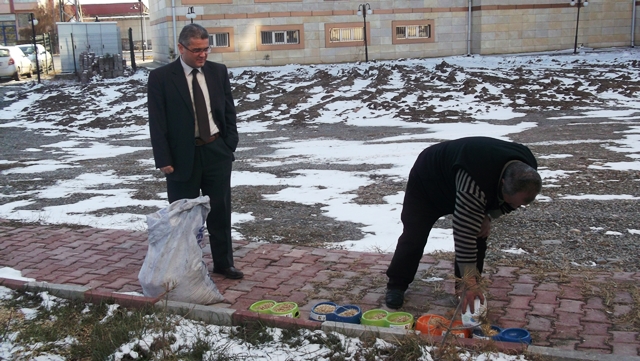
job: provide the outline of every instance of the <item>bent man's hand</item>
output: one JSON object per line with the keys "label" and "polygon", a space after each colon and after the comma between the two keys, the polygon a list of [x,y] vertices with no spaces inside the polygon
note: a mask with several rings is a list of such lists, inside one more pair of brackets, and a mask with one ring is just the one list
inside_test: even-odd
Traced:
{"label": "bent man's hand", "polygon": [[174,169],[172,166],[168,166],[160,168],[160,172],[161,170],[165,175],[173,173]]}
{"label": "bent man's hand", "polygon": [[482,292],[478,289],[474,287],[474,288],[468,290],[461,295],[461,299],[462,307],[460,312],[465,313],[467,309],[468,305],[472,314],[475,312],[475,298],[478,297],[483,305],[484,301],[485,303],[485,298]]}
{"label": "bent man's hand", "polygon": [[482,223],[480,231],[477,236],[479,238],[488,238],[490,234],[491,226],[491,218],[487,215],[485,215],[485,216]]}

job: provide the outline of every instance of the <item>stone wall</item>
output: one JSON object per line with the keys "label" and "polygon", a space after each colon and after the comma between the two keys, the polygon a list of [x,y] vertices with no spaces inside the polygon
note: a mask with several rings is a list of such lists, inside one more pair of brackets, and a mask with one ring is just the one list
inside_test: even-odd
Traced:
{"label": "stone wall", "polygon": [[[381,60],[414,57],[433,57],[471,54],[495,54],[566,50],[573,50],[578,7],[569,5],[570,0],[530,0],[525,4],[520,0],[472,0],[470,43],[468,40],[469,0],[369,1],[373,13],[366,16],[368,42],[367,51],[369,60]],[[243,66],[352,62],[365,60],[365,46],[362,40],[347,44],[328,41],[328,29],[339,24],[348,27],[362,27],[364,17],[357,14],[359,4],[345,1],[305,0],[175,0],[175,29],[176,35],[189,21],[185,15],[191,6],[197,15],[195,22],[204,26],[211,32],[229,32],[230,46],[226,48],[214,48],[208,59],[224,63],[231,67]],[[590,48],[629,46],[631,39],[631,22],[634,0],[590,0],[588,7],[581,7],[577,43]],[[169,51],[175,47],[172,0],[152,0],[150,4],[151,32],[154,44],[153,55],[156,61],[167,62],[171,59]],[[394,36],[396,29],[393,24],[406,21],[419,23],[432,22],[432,38],[421,42],[398,42]],[[273,29],[278,27],[300,31],[300,46],[263,46],[260,42],[260,29]]]}

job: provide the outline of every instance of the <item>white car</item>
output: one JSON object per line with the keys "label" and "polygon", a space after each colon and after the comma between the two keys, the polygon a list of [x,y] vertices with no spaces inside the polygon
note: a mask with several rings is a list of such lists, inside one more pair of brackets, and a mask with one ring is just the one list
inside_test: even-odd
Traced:
{"label": "white car", "polygon": [[33,77],[33,67],[31,62],[27,56],[16,46],[0,46],[0,77],[11,77],[15,80],[20,80],[21,75],[26,75],[29,77]]}
{"label": "white car", "polygon": [[[40,71],[44,71],[46,69],[51,70],[53,67],[53,62],[52,55],[47,51],[43,45],[36,44],[38,51],[38,61],[40,64]],[[36,59],[34,51],[34,44],[23,44],[18,46],[23,52],[31,61],[34,69],[37,69],[36,63]]]}

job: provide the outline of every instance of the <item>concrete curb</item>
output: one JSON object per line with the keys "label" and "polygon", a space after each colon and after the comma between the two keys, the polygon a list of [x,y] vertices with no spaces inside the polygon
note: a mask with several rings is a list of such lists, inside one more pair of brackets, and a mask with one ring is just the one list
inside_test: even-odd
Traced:
{"label": "concrete curb", "polygon": [[[112,301],[124,307],[139,308],[150,306],[177,314],[185,318],[225,326],[235,326],[250,322],[259,322],[267,326],[283,328],[296,327],[327,332],[337,332],[349,337],[374,336],[389,342],[394,342],[409,335],[418,335],[427,339],[435,344],[442,341],[442,336],[434,337],[423,335],[416,331],[397,328],[378,327],[329,321],[319,322],[302,319],[268,315],[242,310],[236,310],[229,308],[223,303],[211,305],[203,305],[165,300],[160,297],[156,298],[95,290],[83,286],[65,285],[0,278],[0,285],[16,290],[21,289],[34,292],[40,292],[45,291],[57,297],[81,300],[91,303]],[[542,356],[559,361],[640,361],[640,357],[605,354],[593,354],[579,351],[565,350],[506,342],[487,341],[474,339],[465,339],[457,338],[456,341],[465,346],[471,346],[480,342],[491,342],[497,351],[509,354],[519,354],[528,353]]]}

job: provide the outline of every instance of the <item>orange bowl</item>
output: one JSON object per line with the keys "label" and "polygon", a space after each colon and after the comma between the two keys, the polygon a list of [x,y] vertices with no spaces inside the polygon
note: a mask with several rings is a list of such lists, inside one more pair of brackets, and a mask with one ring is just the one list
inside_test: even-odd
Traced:
{"label": "orange bowl", "polygon": [[419,331],[423,334],[431,336],[441,336],[445,331],[450,321],[444,317],[439,315],[431,314],[427,314],[418,318],[416,324],[415,329]]}

